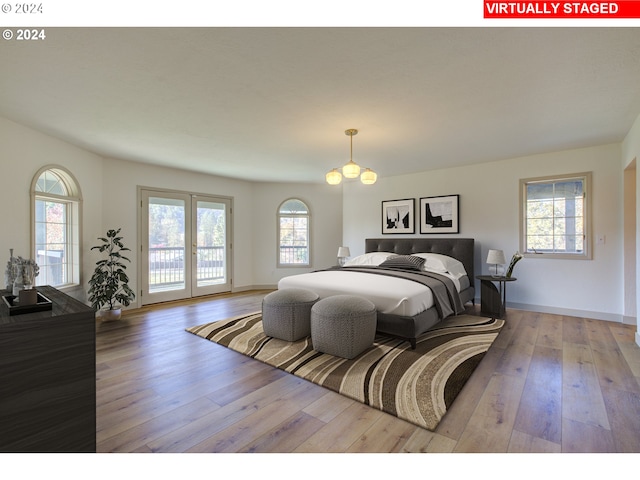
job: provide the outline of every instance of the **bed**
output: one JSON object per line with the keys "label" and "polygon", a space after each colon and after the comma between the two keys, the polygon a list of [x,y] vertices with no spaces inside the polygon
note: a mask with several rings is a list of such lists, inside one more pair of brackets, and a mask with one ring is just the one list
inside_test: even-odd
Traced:
{"label": "bed", "polygon": [[[365,254],[351,260],[343,268],[337,267],[286,277],[279,281],[278,288],[304,288],[316,292],[321,298],[341,294],[357,295],[370,299],[377,307],[377,329],[379,333],[407,340],[414,349],[417,337],[447,317],[464,312],[464,303],[474,302],[474,239],[462,238],[380,238],[365,240]],[[416,256],[426,259],[419,269],[413,267],[404,269],[402,264],[408,260],[414,261]],[[442,271],[446,267],[451,267],[446,271]]]}

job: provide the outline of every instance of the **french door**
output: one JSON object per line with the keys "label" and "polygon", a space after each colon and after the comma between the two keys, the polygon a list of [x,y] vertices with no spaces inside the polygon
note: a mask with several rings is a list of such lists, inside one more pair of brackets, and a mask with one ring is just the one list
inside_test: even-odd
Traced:
{"label": "french door", "polygon": [[226,198],[186,193],[140,189],[141,206],[140,219],[141,257],[141,301],[142,305],[231,291],[230,261],[230,250],[231,200]]}

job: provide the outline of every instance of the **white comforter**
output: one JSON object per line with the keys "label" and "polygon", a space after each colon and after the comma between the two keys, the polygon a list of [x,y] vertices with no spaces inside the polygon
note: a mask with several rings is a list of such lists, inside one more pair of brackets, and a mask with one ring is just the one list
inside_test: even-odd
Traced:
{"label": "white comforter", "polygon": [[[374,303],[378,311],[383,313],[406,316],[413,316],[433,306],[434,302],[431,290],[427,287],[419,283],[400,278],[362,272],[340,271],[319,271],[285,277],[279,281],[278,288],[304,288],[316,292],[321,298],[341,294],[350,294],[365,297]],[[452,279],[457,290],[460,291],[460,281],[455,277],[446,273],[436,272]]]}

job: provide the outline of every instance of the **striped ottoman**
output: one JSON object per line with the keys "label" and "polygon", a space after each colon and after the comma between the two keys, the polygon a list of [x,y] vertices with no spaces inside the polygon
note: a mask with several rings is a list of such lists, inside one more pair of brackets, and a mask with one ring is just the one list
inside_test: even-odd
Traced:
{"label": "striped ottoman", "polygon": [[348,359],[352,359],[373,345],[376,330],[377,320],[376,306],[366,298],[350,295],[336,295],[319,300],[311,309],[311,337],[314,350]]}
{"label": "striped ottoman", "polygon": [[268,336],[292,342],[310,335],[310,322],[311,308],[318,301],[319,295],[309,290],[297,288],[286,288],[268,294],[264,298],[262,304],[262,318],[264,333]]}

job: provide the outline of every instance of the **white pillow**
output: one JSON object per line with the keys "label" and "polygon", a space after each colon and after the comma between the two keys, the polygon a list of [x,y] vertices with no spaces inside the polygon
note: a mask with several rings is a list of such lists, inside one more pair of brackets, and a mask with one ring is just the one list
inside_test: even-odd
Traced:
{"label": "white pillow", "polygon": [[452,257],[442,254],[426,253],[411,254],[425,259],[425,262],[423,266],[423,270],[444,273],[448,273],[457,278],[467,275],[467,273],[462,263],[458,260]]}
{"label": "white pillow", "polygon": [[352,259],[347,261],[344,266],[378,266],[389,258],[397,255],[398,254],[387,252],[372,252],[357,256]]}

